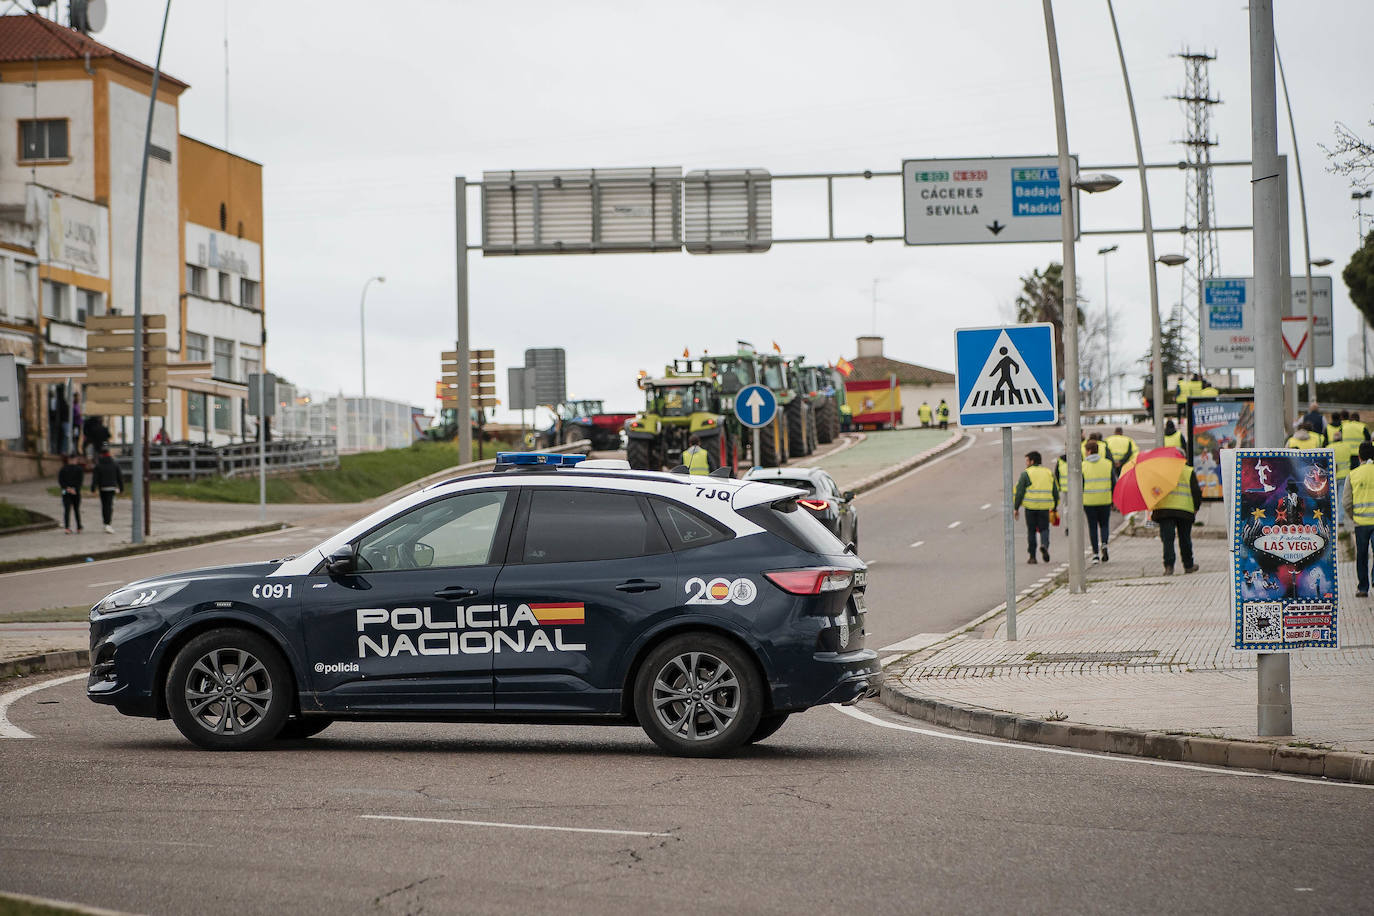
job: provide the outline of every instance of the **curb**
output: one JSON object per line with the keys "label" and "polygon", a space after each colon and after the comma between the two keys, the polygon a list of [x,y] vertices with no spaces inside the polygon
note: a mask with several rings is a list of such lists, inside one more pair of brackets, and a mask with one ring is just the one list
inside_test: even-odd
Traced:
{"label": "curb", "polygon": [[1374,784],[1374,754],[1289,747],[1261,742],[1184,735],[1064,722],[1053,722],[916,694],[905,687],[886,680],[881,689],[880,701],[896,712],[943,727],[992,737],[1104,753],[1113,753],[1204,765],[1231,767],[1368,784]]}
{"label": "curb", "polygon": [[847,487],[857,495],[894,479],[930,461],[960,444],[969,438],[967,433],[960,431],[943,442],[899,463],[863,478]]}
{"label": "curb", "polygon": [[286,529],[291,526],[283,521],[170,540],[150,542],[86,554],[77,554],[58,557],[42,557],[0,562],[0,574],[77,564],[87,561],[105,560],[150,553],[248,536]]}
{"label": "curb", "polygon": [[49,673],[89,667],[89,650],[70,650],[42,654],[0,661],[0,678],[4,678],[43,673]]}

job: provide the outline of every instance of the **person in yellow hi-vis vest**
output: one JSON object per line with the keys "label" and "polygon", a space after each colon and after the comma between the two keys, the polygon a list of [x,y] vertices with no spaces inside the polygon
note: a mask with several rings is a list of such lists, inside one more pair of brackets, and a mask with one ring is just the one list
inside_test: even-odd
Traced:
{"label": "person in yellow hi-vis vest", "polygon": [[1371,441],[1371,435],[1366,425],[1360,419],[1358,412],[1349,412],[1341,424],[1342,438],[1347,441],[1353,443],[1352,451],[1358,448],[1358,443],[1362,441]]}
{"label": "person in yellow hi-vis vest", "polygon": [[1107,456],[1118,473],[1129,459],[1137,453],[1137,446],[1133,439],[1125,435],[1122,426],[1117,426],[1111,436],[1106,438]]}
{"label": "person in yellow hi-vis vest", "polygon": [[1333,451],[1336,474],[1336,483],[1338,487],[1344,484],[1351,470],[1352,459],[1358,457],[1359,442],[1355,440],[1346,440],[1343,435],[1342,426],[1333,422],[1330,428],[1330,434],[1331,438],[1328,445]]}
{"label": "person in yellow hi-vis vest", "polygon": [[1026,509],[1026,524],[1029,555],[1028,564],[1036,564],[1037,531],[1039,536],[1041,558],[1046,562],[1050,561],[1049,543],[1050,512],[1058,506],[1059,490],[1053,473],[1041,464],[1041,454],[1037,451],[1031,451],[1025,454],[1026,466],[1017,483],[1014,498],[1014,516],[1018,517],[1022,508]]}
{"label": "person in yellow hi-vis vest", "polygon": [[1092,563],[1108,561],[1108,542],[1113,490],[1117,473],[1114,464],[1099,453],[1099,444],[1091,440],[1087,445],[1088,453],[1082,464],[1082,505],[1088,528],[1092,551]]}
{"label": "person in yellow hi-vis vest", "polygon": [[1367,597],[1369,590],[1370,565],[1369,548],[1371,536],[1374,532],[1374,444],[1363,442],[1359,448],[1360,465],[1349,472],[1347,482],[1342,495],[1342,511],[1354,523],[1357,569],[1357,597]]}
{"label": "person in yellow hi-vis vest", "polygon": [[951,412],[948,403],[942,398],[936,408],[936,418],[938,422],[939,429],[944,430],[948,428]]}
{"label": "person in yellow hi-vis vest", "polygon": [[708,454],[700,445],[700,437],[694,434],[689,437],[689,446],[682,454],[682,462],[687,468],[690,475],[709,475],[710,469]]}
{"label": "person in yellow hi-vis vest", "polygon": [[1191,465],[1183,464],[1175,488],[1157,504],[1151,514],[1151,518],[1158,526],[1163,547],[1163,575],[1173,575],[1175,562],[1174,539],[1177,534],[1178,548],[1186,573],[1196,572],[1199,568],[1194,562],[1191,533],[1196,511],[1202,500],[1201,490],[1196,473]]}
{"label": "person in yellow hi-vis vest", "polygon": [[932,409],[927,401],[923,401],[918,409],[918,420],[922,428],[930,428],[932,419]]}
{"label": "person in yellow hi-vis vest", "polygon": [[1299,424],[1293,435],[1286,441],[1286,447],[1296,449],[1315,449],[1323,447],[1320,437],[1313,432],[1305,421]]}
{"label": "person in yellow hi-vis vest", "polygon": [[1187,443],[1184,435],[1175,425],[1174,420],[1166,420],[1164,430],[1163,445],[1177,449],[1183,455],[1187,458]]}

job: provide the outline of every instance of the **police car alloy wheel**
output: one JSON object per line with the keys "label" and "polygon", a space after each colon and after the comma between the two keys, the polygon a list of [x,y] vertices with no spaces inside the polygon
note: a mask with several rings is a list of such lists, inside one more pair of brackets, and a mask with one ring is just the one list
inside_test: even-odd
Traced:
{"label": "police car alloy wheel", "polygon": [[634,699],[640,725],[654,742],[667,751],[680,756],[719,756],[744,744],[754,732],[762,711],[762,688],[753,662],[730,641],[707,633],[692,633],[670,638],[649,655],[639,673]]}
{"label": "police car alloy wheel", "polygon": [[168,675],[165,694],[168,710],[178,729],[189,740],[203,748],[219,750],[243,750],[259,748],[277,737],[289,714],[295,688],[286,664],[277,649],[260,636],[244,630],[216,629],[195,637],[179,651]]}

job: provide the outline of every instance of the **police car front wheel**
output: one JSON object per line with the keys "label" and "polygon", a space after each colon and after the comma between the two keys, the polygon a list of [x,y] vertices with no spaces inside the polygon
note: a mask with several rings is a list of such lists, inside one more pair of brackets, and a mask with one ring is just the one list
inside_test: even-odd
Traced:
{"label": "police car front wheel", "polygon": [[639,722],[650,738],[663,749],[678,756],[708,757],[726,754],[748,741],[755,731],[763,709],[762,686],[756,667],[744,651],[725,638],[705,633],[690,633],[671,638],[651,652],[638,674],[635,689],[635,707]]}
{"label": "police car front wheel", "polygon": [[291,710],[294,687],[287,663],[275,646],[257,634],[244,630],[224,628],[209,631],[192,638],[177,654],[171,666],[165,686],[167,708],[178,729],[190,742],[209,750],[245,750],[263,747],[273,740],[281,730]]}

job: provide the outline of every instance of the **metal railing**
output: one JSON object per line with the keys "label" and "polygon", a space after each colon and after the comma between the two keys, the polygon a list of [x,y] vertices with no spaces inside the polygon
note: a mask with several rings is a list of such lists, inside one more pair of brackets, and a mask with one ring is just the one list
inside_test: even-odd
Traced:
{"label": "metal railing", "polygon": [[[257,473],[260,448],[255,441],[215,447],[203,444],[183,442],[163,445],[152,444],[146,447],[150,479],[162,480],[219,476],[229,478]],[[269,474],[301,470],[338,468],[339,460],[336,440],[332,436],[302,439],[278,439],[265,443],[265,464]],[[127,479],[132,471],[132,450],[125,445],[115,457]]]}

